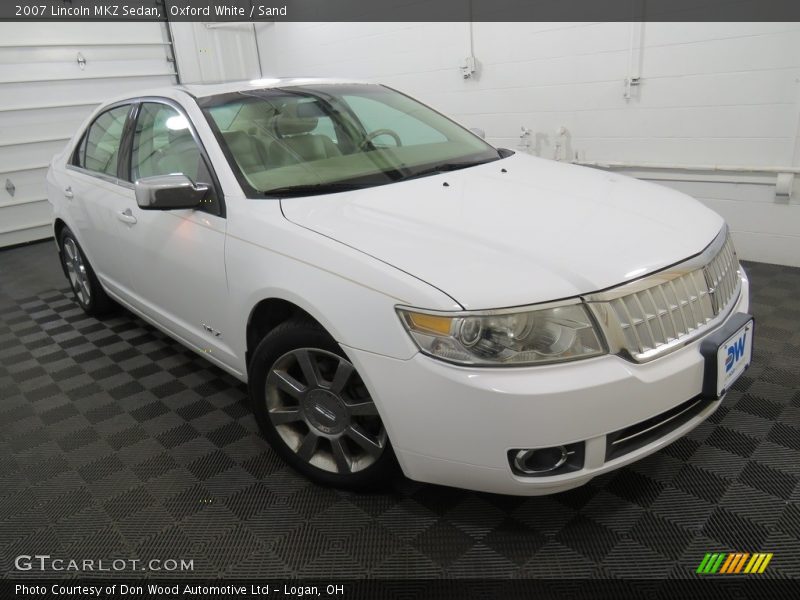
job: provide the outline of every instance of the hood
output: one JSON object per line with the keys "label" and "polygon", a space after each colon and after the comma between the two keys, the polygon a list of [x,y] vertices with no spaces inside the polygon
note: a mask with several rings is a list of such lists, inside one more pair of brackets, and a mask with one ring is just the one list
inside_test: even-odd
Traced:
{"label": "hood", "polygon": [[673,190],[609,172],[519,155],[463,170],[350,192],[281,200],[282,211],[288,220],[361,251],[439,288],[468,310],[500,308],[556,300],[605,289],[668,266],[703,251],[723,227],[722,218],[693,199]]}

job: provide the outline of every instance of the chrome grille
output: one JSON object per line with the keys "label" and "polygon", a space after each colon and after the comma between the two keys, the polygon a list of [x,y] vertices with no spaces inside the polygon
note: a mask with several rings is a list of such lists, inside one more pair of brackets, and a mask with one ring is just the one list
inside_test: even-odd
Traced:
{"label": "chrome grille", "polygon": [[611,330],[612,337],[616,330],[621,348],[636,361],[649,360],[697,334],[723,313],[727,313],[740,293],[739,265],[730,237],[726,231],[700,258],[702,262],[688,261],[684,267],[653,275],[600,295],[593,300],[601,300],[611,309],[606,319],[601,318]]}
{"label": "chrome grille", "polygon": [[713,303],[702,270],[698,270],[665,283],[615,300],[611,303],[625,335],[628,349],[640,354],[670,342],[692,332],[702,326],[714,317]]}
{"label": "chrome grille", "polygon": [[716,315],[726,307],[734,297],[738,295],[739,276],[738,272],[739,264],[729,235],[721,250],[703,270],[710,293],[712,297]]}

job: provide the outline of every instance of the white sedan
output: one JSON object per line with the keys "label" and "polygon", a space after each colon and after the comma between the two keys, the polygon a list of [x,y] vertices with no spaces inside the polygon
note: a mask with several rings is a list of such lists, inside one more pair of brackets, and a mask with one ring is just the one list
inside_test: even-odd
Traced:
{"label": "white sedan", "polygon": [[358,488],[380,482],[398,465],[411,479],[498,493],[533,495],[567,490],[660,449],[707,419],[751,360],[753,321],[748,312],[748,281],[738,262],[723,218],[683,194],[625,177],[494,148],[478,136],[408,96],[381,85],[327,80],[292,79],[163,89],[106,103],[95,111],[63,152],[53,159],[47,181],[60,257],[79,304],[89,315],[102,313],[116,301],[249,385],[252,407],[265,437],[290,465],[320,483]]}

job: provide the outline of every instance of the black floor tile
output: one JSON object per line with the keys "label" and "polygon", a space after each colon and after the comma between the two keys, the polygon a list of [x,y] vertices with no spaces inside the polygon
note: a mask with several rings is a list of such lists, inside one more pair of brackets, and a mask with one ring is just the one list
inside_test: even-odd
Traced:
{"label": "black floor tile", "polygon": [[758,326],[754,364],[703,429],[672,444],[648,460],[597,479],[582,488],[556,496],[524,498],[495,496],[398,480],[387,493],[358,494],[317,487],[287,468],[254,430],[244,386],[124,310],[100,321],[83,316],[70,297],[50,243],[3,252],[0,279],[0,338],[0,372],[0,542],[5,552],[73,550],[87,556],[151,557],[154,553],[195,559],[197,576],[293,577],[329,573],[341,577],[615,577],[690,577],[706,551],[774,551],[776,574],[798,576],[795,549],[800,548],[800,423],[796,419],[800,402],[800,313],[797,309],[800,270],[759,264],[748,265]]}

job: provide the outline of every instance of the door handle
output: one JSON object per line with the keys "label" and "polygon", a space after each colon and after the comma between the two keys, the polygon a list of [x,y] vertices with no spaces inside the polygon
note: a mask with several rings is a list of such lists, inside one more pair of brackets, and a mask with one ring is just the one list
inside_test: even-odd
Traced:
{"label": "door handle", "polygon": [[132,225],[137,223],[137,219],[132,213],[131,209],[127,209],[117,214],[119,220],[128,224]]}
{"label": "door handle", "polygon": [[66,198],[71,200],[74,196],[71,186],[69,186],[64,189],[63,193]]}

